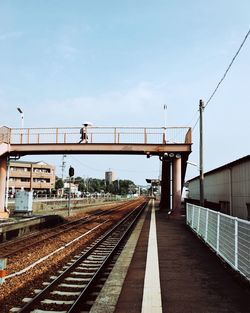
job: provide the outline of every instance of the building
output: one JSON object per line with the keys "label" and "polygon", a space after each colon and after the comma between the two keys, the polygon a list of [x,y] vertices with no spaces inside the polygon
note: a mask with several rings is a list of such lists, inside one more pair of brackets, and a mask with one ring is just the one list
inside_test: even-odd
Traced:
{"label": "building", "polygon": [[[250,154],[244,157],[205,173],[204,178],[204,192],[205,206],[233,216],[248,220],[250,220]],[[198,203],[200,195],[199,192],[199,176],[189,180],[189,191],[188,202]]]}
{"label": "building", "polygon": [[70,182],[64,182],[64,194],[69,194],[69,188],[72,195],[77,195],[78,197],[79,193],[78,188],[78,184],[72,183],[74,182],[68,183]]}
{"label": "building", "polygon": [[117,179],[116,178],[115,172],[111,171],[106,171],[105,174],[105,180],[106,184],[110,184]]}
{"label": "building", "polygon": [[10,161],[9,172],[9,193],[13,195],[16,191],[20,190],[33,191],[37,193],[50,193],[55,186],[55,167],[46,163],[41,161],[37,162],[17,161]]}

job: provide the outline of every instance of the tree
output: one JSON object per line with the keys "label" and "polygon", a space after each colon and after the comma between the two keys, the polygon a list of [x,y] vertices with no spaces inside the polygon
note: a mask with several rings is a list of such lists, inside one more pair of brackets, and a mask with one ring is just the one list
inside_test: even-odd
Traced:
{"label": "tree", "polygon": [[79,182],[78,186],[78,190],[82,192],[86,191],[86,187],[84,181],[80,181],[82,182]]}
{"label": "tree", "polygon": [[61,178],[57,178],[57,179],[55,183],[55,187],[56,191],[58,189],[60,189],[64,187],[64,183],[62,179]]}

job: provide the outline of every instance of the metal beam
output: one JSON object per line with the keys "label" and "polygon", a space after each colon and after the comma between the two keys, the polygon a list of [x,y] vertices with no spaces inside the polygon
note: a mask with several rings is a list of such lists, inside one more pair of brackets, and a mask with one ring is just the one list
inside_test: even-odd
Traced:
{"label": "metal beam", "polygon": [[161,155],[165,153],[173,152],[180,153],[191,153],[191,144],[171,144],[167,145],[155,144],[10,144],[9,151],[10,155],[18,155],[29,154],[33,155],[38,154],[98,154],[115,154],[150,155]]}

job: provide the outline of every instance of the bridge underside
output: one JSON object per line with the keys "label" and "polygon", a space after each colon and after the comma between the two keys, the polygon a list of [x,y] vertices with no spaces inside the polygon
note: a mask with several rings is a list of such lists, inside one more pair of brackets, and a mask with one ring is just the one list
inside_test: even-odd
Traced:
{"label": "bridge underside", "polygon": [[9,154],[12,156],[30,154],[28,155],[43,154],[108,154],[116,154],[155,155],[164,155],[164,153],[190,153],[191,149],[190,144],[169,144],[165,145],[161,144],[96,144],[90,143],[92,144],[12,144],[8,150]]}
{"label": "bridge underside", "polygon": [[191,151],[191,144],[179,144],[175,143],[171,144],[111,144],[105,143],[93,144],[95,143],[87,144],[44,144],[41,143],[37,144],[8,144],[2,149],[0,157],[0,217],[6,215],[5,200],[7,169],[7,161],[9,157],[20,157],[26,155],[76,154],[97,154],[130,155],[144,155],[147,157],[154,156],[158,156],[162,162],[161,197],[160,209],[170,210],[174,213],[180,214],[181,204],[181,193],[186,170],[186,162]]}

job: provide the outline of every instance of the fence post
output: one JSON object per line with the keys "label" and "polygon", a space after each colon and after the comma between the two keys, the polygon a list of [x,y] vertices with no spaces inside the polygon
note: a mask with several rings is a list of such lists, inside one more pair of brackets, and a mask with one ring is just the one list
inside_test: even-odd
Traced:
{"label": "fence post", "polygon": [[186,203],[186,224],[189,224],[190,216],[189,203]]}
{"label": "fence post", "polygon": [[58,143],[58,138],[59,132],[58,128],[56,128],[56,143]]}
{"label": "fence post", "polygon": [[30,141],[30,129],[28,129],[27,132],[27,142],[29,145]]}
{"label": "fence post", "polygon": [[238,219],[236,216],[235,221],[235,267],[238,271]]}
{"label": "fence post", "polygon": [[145,127],[144,130],[144,144],[147,144],[147,132]]}
{"label": "fence post", "polygon": [[193,230],[194,218],[194,205],[192,205],[192,223],[191,224]]}
{"label": "fence post", "polygon": [[114,144],[116,144],[116,128],[114,128]]}
{"label": "fence post", "polygon": [[166,138],[165,129],[164,127],[163,138],[163,142],[161,143],[166,144],[167,143]]}
{"label": "fence post", "polygon": [[218,211],[217,220],[217,237],[216,250],[217,254],[219,251],[219,245],[220,241],[219,243],[220,231],[220,214]]}
{"label": "fence post", "polygon": [[200,217],[201,209],[199,206],[198,211],[198,219],[197,232],[199,235],[200,227]]}
{"label": "fence post", "polygon": [[206,217],[205,232],[205,240],[207,243],[208,231],[208,214],[209,212],[207,208],[206,211]]}

